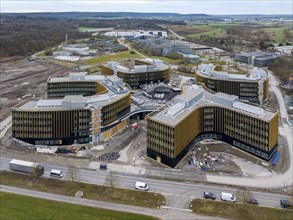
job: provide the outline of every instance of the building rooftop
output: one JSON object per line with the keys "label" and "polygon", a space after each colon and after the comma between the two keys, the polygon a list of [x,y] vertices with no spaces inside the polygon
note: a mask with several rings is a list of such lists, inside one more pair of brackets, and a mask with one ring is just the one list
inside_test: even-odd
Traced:
{"label": "building rooftop", "polygon": [[87,72],[81,72],[79,73],[70,73],[68,77],[58,77],[50,78],[49,81],[52,82],[89,81],[93,81],[93,82],[97,81],[103,84],[109,91],[105,94],[97,94],[92,96],[86,97],[81,96],[83,95],[68,95],[61,99],[49,99],[31,100],[26,102],[22,105],[17,108],[22,109],[75,109],[83,109],[89,107],[89,106],[94,107],[101,107],[122,98],[124,96],[129,92],[129,89],[125,83],[121,79],[116,76],[106,76],[108,77],[95,75],[87,76]]}
{"label": "building rooftop", "polygon": [[194,110],[200,107],[205,106],[220,106],[240,112],[267,121],[271,119],[277,112],[273,110],[266,109],[255,105],[253,105],[240,101],[237,96],[225,94],[226,93],[213,93],[207,90],[201,85],[193,86],[195,85],[185,85],[184,91],[186,91],[181,95],[175,97],[171,104],[167,105],[160,111],[151,115],[152,119],[169,125],[174,126],[186,117]]}
{"label": "building rooftop", "polygon": [[258,59],[266,57],[266,59],[268,58],[272,58],[272,57],[276,58],[278,55],[274,53],[264,52],[252,52],[250,53],[244,53],[236,54],[236,56],[243,56],[250,57],[254,57]]}
{"label": "building rooftop", "polygon": [[215,71],[214,69],[216,66],[212,64],[203,64],[199,65],[196,71],[200,75],[211,78],[222,80],[229,80],[233,81],[234,80],[253,81],[264,79],[265,79],[269,76],[268,75],[266,71],[262,69],[258,69],[254,68],[255,69],[250,69],[248,73],[244,75],[245,74],[230,74],[226,72],[219,71]]}
{"label": "building rooftop", "polygon": [[146,63],[141,65],[136,65],[135,62],[127,62],[127,66],[122,64],[119,62],[111,61],[107,62],[106,66],[110,68],[115,71],[119,71],[125,73],[130,73],[128,74],[136,73],[147,72],[163,70],[168,69],[169,67],[167,64],[160,60],[158,59],[145,58],[141,59],[138,59],[136,60]]}

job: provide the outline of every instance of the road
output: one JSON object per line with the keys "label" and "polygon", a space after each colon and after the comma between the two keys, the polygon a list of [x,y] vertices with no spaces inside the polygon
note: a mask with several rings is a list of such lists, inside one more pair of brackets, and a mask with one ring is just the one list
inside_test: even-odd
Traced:
{"label": "road", "polygon": [[144,58],[146,58],[146,56],[141,53],[134,48],[130,46],[130,45],[125,43],[123,40],[119,39],[118,38],[118,42],[128,48],[130,52],[132,50],[133,51],[139,55]]}
{"label": "road", "polygon": [[168,29],[168,31],[170,31],[173,35],[181,40],[184,40],[186,38],[179,35],[171,29]]}
{"label": "road", "polygon": [[[123,175],[119,174],[114,174],[117,181],[116,187],[119,187],[129,189],[134,189],[134,185],[136,181],[146,182],[149,186],[149,191],[161,193],[165,196],[167,201],[166,206],[176,210],[185,209],[189,209],[189,202],[194,199],[203,197],[203,192],[207,191],[215,193],[217,200],[220,200],[220,193],[224,191],[237,195],[238,189],[229,187],[221,186],[211,186],[204,184],[193,184],[181,183],[157,180],[144,178],[139,175],[128,176],[127,174]],[[273,207],[280,207],[280,199],[290,199],[289,196],[267,193],[251,191],[251,196],[259,201],[259,205]],[[85,170],[79,169],[79,179],[80,181],[94,184],[103,185],[105,184],[105,180],[108,173],[103,171],[97,171]],[[48,165],[50,164],[44,164],[45,170],[44,177],[50,178],[49,173],[52,168],[61,170],[65,173],[65,179],[68,168],[67,167]],[[8,170],[9,158],[1,158],[1,170]]]}
{"label": "road", "polygon": [[146,208],[135,206],[126,205],[122,204],[112,203],[101,201],[73,197],[42,192],[14,187],[2,185],[1,184],[0,189],[1,192],[5,192],[17,194],[38,198],[55,201],[80,205],[113,210],[134,213],[148,215],[160,218],[161,219],[201,219],[205,220],[222,219],[222,218],[209,217],[196,215],[192,213],[181,210],[169,209],[165,208],[161,209],[157,209]]}

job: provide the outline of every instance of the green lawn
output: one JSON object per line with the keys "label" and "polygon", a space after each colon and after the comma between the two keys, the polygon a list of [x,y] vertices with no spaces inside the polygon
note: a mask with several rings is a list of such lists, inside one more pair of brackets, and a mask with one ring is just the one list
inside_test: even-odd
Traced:
{"label": "green lawn", "polygon": [[156,218],[149,216],[109,210],[89,207],[58,202],[35,198],[13,194],[8,193],[0,192],[0,219],[10,220],[40,220],[38,219],[47,220],[56,220],[79,219],[83,220],[86,219],[105,220],[103,219],[112,220],[138,220],[136,219],[145,220],[151,220]]}
{"label": "green lawn", "polygon": [[82,32],[87,31],[93,31],[98,29],[99,28],[94,28],[84,27],[80,27],[79,26],[78,31]]}
{"label": "green lawn", "polygon": [[173,59],[165,57],[157,56],[148,56],[153,59],[158,59],[163,61],[167,63],[174,64],[180,64],[178,63],[182,60],[177,59]]}
{"label": "green lawn", "polygon": [[278,43],[281,43],[285,41],[284,38],[284,32],[283,34],[284,29],[288,28],[286,27],[280,27],[276,28],[262,28],[262,30],[263,30],[270,34],[270,38],[274,41]]}
{"label": "green lawn", "polygon": [[188,38],[199,39],[201,35],[211,36],[215,36],[219,37],[227,35],[226,34],[226,30],[228,27],[228,25],[226,24],[220,24],[214,23],[216,24],[202,25],[194,25],[190,27],[198,29],[201,30],[205,31],[204,32],[196,34],[191,34],[187,35]]}
{"label": "green lawn", "polygon": [[85,64],[91,65],[100,64],[108,61],[115,60],[120,60],[126,58],[141,58],[141,56],[135,53],[136,54],[132,54],[128,51],[124,51],[122,52],[117,52],[119,53],[105,55],[98,57],[91,58],[87,60],[84,61]]}
{"label": "green lawn", "polygon": [[190,207],[196,214],[213,216],[224,217],[231,219],[244,220],[275,220],[279,219],[286,220],[293,220],[293,210],[287,210],[274,208],[262,207],[254,205],[244,204],[234,204],[226,202],[219,201],[215,201],[200,199],[195,199],[190,203]]}
{"label": "green lawn", "polygon": [[[77,191],[83,191],[83,197],[85,198],[130,205],[146,207],[151,208],[156,208],[161,206],[165,204],[165,199],[163,195],[156,193],[133,190],[118,188],[114,188],[106,186],[97,185],[78,182],[66,181],[62,181],[58,179],[51,179],[39,177],[35,177],[28,175],[12,172],[2,171],[0,173],[0,184],[19,187],[24,188],[46,192],[65,195],[74,196]],[[119,181],[115,186],[119,187]]]}

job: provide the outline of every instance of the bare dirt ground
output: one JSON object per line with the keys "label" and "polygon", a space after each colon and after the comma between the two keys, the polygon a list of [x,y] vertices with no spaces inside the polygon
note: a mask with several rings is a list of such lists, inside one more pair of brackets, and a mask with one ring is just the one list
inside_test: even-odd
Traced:
{"label": "bare dirt ground", "polygon": [[19,60],[12,60],[0,61],[0,82],[1,80],[0,88],[0,121],[2,121],[6,118],[11,114],[11,108],[27,98],[35,96],[36,97],[41,97],[45,98],[47,89],[46,83],[49,76],[56,76],[62,75],[68,72],[67,68],[42,61],[29,61],[26,59]]}
{"label": "bare dirt ground", "polygon": [[[98,156],[108,152],[115,152],[119,153],[120,157],[116,160],[110,161],[118,164],[139,165],[143,164],[148,166],[149,162],[145,160],[146,154],[146,121],[136,121],[139,127],[133,130],[130,126],[122,132],[117,134],[111,138],[108,142],[104,144],[105,149],[98,152],[95,152],[97,157]],[[135,121],[131,121],[132,124]],[[100,162],[101,160],[96,159]]]}
{"label": "bare dirt ground", "polygon": [[[237,176],[268,176],[273,175],[274,172],[272,167],[269,162],[265,162],[262,160],[236,148],[227,144],[217,141],[207,140],[199,143],[184,161],[182,161],[181,166],[183,170],[192,170],[196,171],[203,170],[206,172],[211,172],[220,174],[224,173]],[[188,158],[194,158],[195,161],[188,162]],[[204,169],[200,168],[204,166]]]}

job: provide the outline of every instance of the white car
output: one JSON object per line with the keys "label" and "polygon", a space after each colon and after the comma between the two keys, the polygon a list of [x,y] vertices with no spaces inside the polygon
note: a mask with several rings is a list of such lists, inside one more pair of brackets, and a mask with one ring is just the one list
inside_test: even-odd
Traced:
{"label": "white car", "polygon": [[222,192],[221,195],[221,200],[223,201],[234,202],[232,203],[236,202],[236,197],[231,194],[232,193],[228,193]]}
{"label": "white car", "polygon": [[135,189],[147,191],[148,189],[148,185],[146,183],[142,182],[136,182],[135,185]]}

